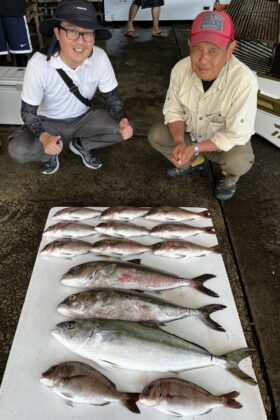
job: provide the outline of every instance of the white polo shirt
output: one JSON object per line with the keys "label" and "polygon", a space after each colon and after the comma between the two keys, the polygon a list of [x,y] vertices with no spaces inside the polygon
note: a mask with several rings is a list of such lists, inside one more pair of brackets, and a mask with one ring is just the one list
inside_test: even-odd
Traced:
{"label": "white polo shirt", "polygon": [[257,107],[257,94],[258,86],[257,79],[251,70],[244,64],[239,61],[236,57],[232,56],[226,64],[213,84],[205,93],[201,81],[192,70],[190,56],[179,61],[172,70],[169,88],[167,93],[163,111],[165,118],[165,124],[177,121],[185,121],[187,132],[192,132],[198,142],[211,139],[220,150],[227,151],[236,145],[243,145],[249,141],[254,132],[254,124]]}
{"label": "white polo shirt", "polygon": [[88,99],[92,99],[95,93],[97,88],[104,93],[109,92],[116,88],[118,84],[111,64],[107,54],[100,48],[94,45],[92,56],[85,60],[80,66],[75,69],[69,67],[59,58],[61,56],[53,57],[48,61],[46,61],[46,56],[38,52],[29,60],[25,73],[22,93],[21,97],[23,101],[31,105],[38,106],[38,114],[53,119],[61,119],[77,117],[83,114],[87,111],[88,107],[81,102],[74,94],[70,92],[68,87],[56,70],[58,68],[62,68],[78,87],[81,94]]}

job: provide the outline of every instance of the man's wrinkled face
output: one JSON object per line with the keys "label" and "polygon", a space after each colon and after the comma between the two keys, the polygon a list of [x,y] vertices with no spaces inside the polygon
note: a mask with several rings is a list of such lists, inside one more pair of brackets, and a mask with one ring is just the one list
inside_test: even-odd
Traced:
{"label": "man's wrinkled face", "polygon": [[209,81],[213,80],[217,77],[232,54],[236,45],[235,40],[226,47],[222,49],[215,45],[209,42],[202,42],[190,48],[190,55],[192,67],[193,70],[199,78],[205,81]]}
{"label": "man's wrinkled face", "polygon": [[[91,54],[94,44],[94,31],[73,25],[73,24],[64,21],[60,23],[60,28],[54,28],[54,32],[56,37],[59,42],[60,46],[60,56],[63,61],[70,67],[75,68],[82,64],[84,60],[88,58]],[[76,32],[84,33],[84,36],[80,35],[77,39],[72,39],[79,34]]]}

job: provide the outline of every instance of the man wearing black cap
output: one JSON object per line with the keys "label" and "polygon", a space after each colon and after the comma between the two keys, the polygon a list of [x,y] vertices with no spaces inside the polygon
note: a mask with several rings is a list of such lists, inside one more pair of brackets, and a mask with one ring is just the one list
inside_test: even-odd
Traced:
{"label": "man wearing black cap", "polygon": [[[63,143],[69,141],[69,147],[72,152],[80,156],[85,166],[91,169],[98,169],[103,165],[95,154],[95,150],[131,138],[133,131],[117,91],[117,81],[111,64],[105,52],[94,44],[95,39],[110,39],[111,33],[97,23],[95,8],[87,0],[63,0],[57,7],[53,18],[47,19],[41,22],[40,29],[44,35],[52,36],[47,55],[37,52],[28,63],[23,84],[21,113],[24,125],[10,136],[9,150],[10,156],[18,162],[43,161],[42,173],[47,174],[54,174],[59,168],[58,156],[62,149]],[[101,91],[105,98],[107,105],[107,110],[92,108],[89,102],[93,97],[97,88]]]}

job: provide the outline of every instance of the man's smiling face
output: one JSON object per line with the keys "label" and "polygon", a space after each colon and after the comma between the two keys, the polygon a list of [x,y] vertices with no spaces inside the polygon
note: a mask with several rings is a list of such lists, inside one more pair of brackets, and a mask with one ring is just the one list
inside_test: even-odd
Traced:
{"label": "man's smiling face", "polygon": [[[60,45],[60,56],[63,62],[70,67],[75,68],[82,64],[91,54],[94,44],[94,31],[73,25],[73,24],[64,21],[60,23],[60,28],[55,27],[54,30],[55,35]],[[74,38],[75,32],[76,31],[88,34],[83,36],[81,35],[75,40],[69,38]],[[84,37],[93,39],[88,40],[84,40]],[[88,36],[91,32],[92,37]]]}

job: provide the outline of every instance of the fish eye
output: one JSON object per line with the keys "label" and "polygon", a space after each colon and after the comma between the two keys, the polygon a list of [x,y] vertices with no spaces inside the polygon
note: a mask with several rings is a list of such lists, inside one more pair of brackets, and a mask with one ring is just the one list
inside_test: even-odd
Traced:
{"label": "fish eye", "polygon": [[67,326],[67,330],[68,329],[70,330],[74,328],[75,324],[74,322],[68,322]]}
{"label": "fish eye", "polygon": [[68,299],[70,301],[74,301],[76,298],[76,294],[73,294],[69,296]]}

